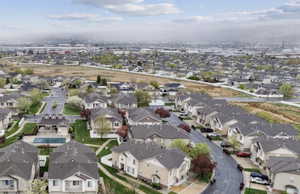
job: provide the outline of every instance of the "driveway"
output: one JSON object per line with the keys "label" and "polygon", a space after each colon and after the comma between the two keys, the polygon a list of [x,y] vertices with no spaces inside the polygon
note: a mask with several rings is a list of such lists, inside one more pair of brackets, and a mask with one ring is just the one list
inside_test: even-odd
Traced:
{"label": "driveway", "polygon": [[[44,98],[45,103],[46,101],[46,106],[42,113],[40,114],[60,114],[63,112],[65,101],[66,103],[66,93],[64,89],[60,88],[52,88],[51,92],[49,96]],[[56,105],[56,108],[54,108],[54,105]]]}
{"label": "driveway", "polygon": [[240,184],[243,180],[243,178],[242,174],[237,168],[237,164],[233,158],[224,154],[222,150],[216,145],[213,143],[209,141],[198,131],[192,131],[190,135],[191,139],[196,143],[207,143],[211,150],[211,154],[213,158],[217,163],[217,165],[215,173],[215,177],[216,181],[215,184],[209,186],[203,194],[239,194],[241,193],[239,188]]}

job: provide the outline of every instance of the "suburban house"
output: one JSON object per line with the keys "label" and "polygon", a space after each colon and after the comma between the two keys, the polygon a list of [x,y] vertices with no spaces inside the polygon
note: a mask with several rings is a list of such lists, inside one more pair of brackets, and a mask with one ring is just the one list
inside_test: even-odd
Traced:
{"label": "suburban house", "polygon": [[47,133],[59,135],[63,136],[67,136],[69,131],[70,124],[68,119],[63,115],[58,114],[60,115],[55,114],[51,115],[46,114],[42,116],[40,120],[37,124],[39,133]]}
{"label": "suburban house", "polygon": [[299,158],[289,157],[269,157],[268,164],[267,162],[268,173],[270,177],[272,184],[272,193],[279,193],[286,192],[289,194],[295,194],[300,192],[300,160]]}
{"label": "suburban house", "polygon": [[129,139],[132,139],[138,142],[148,143],[151,142],[162,145],[163,146],[169,147],[174,140],[179,139],[189,142],[189,137],[186,132],[182,129],[168,124],[162,124],[158,125],[134,125],[129,127],[129,134],[128,132]]}
{"label": "suburban house", "polygon": [[121,127],[123,123],[123,118],[118,109],[107,107],[109,108],[104,108],[96,109],[92,110],[91,113],[90,118],[89,125],[92,131],[93,135],[99,135],[97,131],[98,131],[99,127],[99,123],[97,123],[97,121],[100,117],[101,118],[105,119],[106,123],[107,121],[111,127],[111,133],[114,134],[118,131],[116,130]]}
{"label": "suburban house", "polygon": [[300,156],[300,141],[286,138],[286,139],[281,138],[269,137],[260,137],[256,139],[255,140],[251,146],[251,154],[252,152],[251,160],[256,164],[263,168],[266,168],[270,157],[282,157],[299,158]]}
{"label": "suburban house", "polygon": [[87,94],[83,99],[83,104],[85,109],[90,109],[103,108],[107,108],[108,104],[108,99],[107,97],[102,95],[98,93],[90,93],[92,94]]}
{"label": "suburban house", "polygon": [[[297,136],[298,132],[293,126],[286,124],[271,124],[262,119],[252,115],[246,116],[244,114],[244,118],[243,116],[239,117],[240,118],[239,122],[235,123],[236,124],[231,125],[228,131],[228,137],[230,137],[235,136],[238,141],[239,141],[241,145],[241,149],[250,149],[254,139],[260,137],[260,136],[267,137],[273,137],[279,139],[288,139],[293,138]],[[253,120],[249,120],[252,116]],[[243,117],[244,119],[245,117],[244,122],[243,121]]]}
{"label": "suburban house", "polygon": [[176,149],[166,149],[159,145],[152,143],[143,143],[130,141],[117,146],[112,149],[112,163],[114,167],[122,171],[131,176],[145,181],[149,183],[153,183],[161,185],[163,187],[169,188],[172,186],[178,185],[186,181],[190,167],[191,163],[190,159],[182,152]]}
{"label": "suburban house", "polygon": [[97,159],[94,151],[89,147],[79,143],[75,141],[71,141],[63,145],[54,149],[49,158],[48,185],[50,194],[74,193],[87,194],[98,194],[98,182],[99,178],[97,164]]}
{"label": "suburban house", "polygon": [[11,121],[12,115],[12,111],[6,108],[0,108],[0,130],[6,130],[8,127]]}
{"label": "suburban house", "polygon": [[17,99],[22,96],[18,93],[13,93],[9,94],[0,94],[0,108],[16,108],[17,106]]}
{"label": "suburban house", "polygon": [[34,178],[38,176],[39,170],[38,150],[37,148],[26,143],[22,141],[18,141],[4,148],[0,149],[0,193],[14,193],[27,194],[31,189],[31,184]]}
{"label": "suburban house", "polygon": [[137,108],[137,98],[132,94],[128,94],[120,93],[112,97],[112,101],[111,103],[113,107],[121,109],[128,109]]}
{"label": "suburban house", "polygon": [[133,85],[130,83],[125,83],[127,82],[121,83],[117,82],[119,83],[110,83],[110,87],[113,88],[117,89],[117,91],[123,93],[127,94],[134,93],[135,89]]}
{"label": "suburban house", "polygon": [[153,109],[149,108],[138,108],[134,109],[127,110],[126,117],[129,125],[158,125],[162,123],[162,119],[157,115]]}

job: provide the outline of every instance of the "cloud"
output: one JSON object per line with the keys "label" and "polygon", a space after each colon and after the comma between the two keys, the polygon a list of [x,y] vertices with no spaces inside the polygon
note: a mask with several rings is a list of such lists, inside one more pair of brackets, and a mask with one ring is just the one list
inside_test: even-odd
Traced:
{"label": "cloud", "polygon": [[243,11],[228,12],[222,13],[218,13],[213,15],[205,16],[193,16],[175,19],[174,22],[181,23],[186,23],[219,22],[236,22],[236,23],[248,21],[260,21],[262,20],[267,21],[281,19],[299,19],[300,17],[300,0],[291,0],[279,7],[260,10],[255,10],[251,11],[247,10]]}
{"label": "cloud", "polygon": [[48,18],[53,20],[66,21],[78,21],[95,22],[116,22],[121,21],[124,19],[121,17],[114,16],[110,17],[106,17],[95,14],[84,14],[74,13],[76,14],[71,14],[53,15],[49,15]]}
{"label": "cloud", "polygon": [[162,15],[177,14],[182,12],[180,9],[175,6],[175,4],[169,3],[145,3],[144,0],[73,0],[74,2],[87,5],[103,8],[115,13],[124,14],[134,16],[157,16]]}

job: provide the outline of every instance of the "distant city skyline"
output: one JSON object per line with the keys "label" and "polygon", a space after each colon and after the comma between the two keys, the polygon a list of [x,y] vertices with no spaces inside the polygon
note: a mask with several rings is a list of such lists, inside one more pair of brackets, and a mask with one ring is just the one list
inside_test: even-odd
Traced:
{"label": "distant city skyline", "polygon": [[256,41],[271,42],[275,40],[300,41],[300,0],[253,0],[249,1],[233,0],[50,0],[28,0],[24,1],[14,0],[2,0],[0,10],[0,41],[31,41],[68,35],[82,36],[91,40],[126,41]]}

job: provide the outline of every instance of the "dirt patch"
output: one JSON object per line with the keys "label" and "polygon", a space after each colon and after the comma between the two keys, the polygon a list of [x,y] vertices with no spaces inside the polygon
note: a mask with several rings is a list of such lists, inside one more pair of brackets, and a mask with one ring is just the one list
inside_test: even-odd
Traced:
{"label": "dirt patch", "polygon": [[277,104],[271,103],[232,103],[239,106],[240,106],[244,108],[251,113],[255,114],[262,117],[270,122],[288,123],[293,124],[300,124],[300,109],[298,108],[286,105]]}

